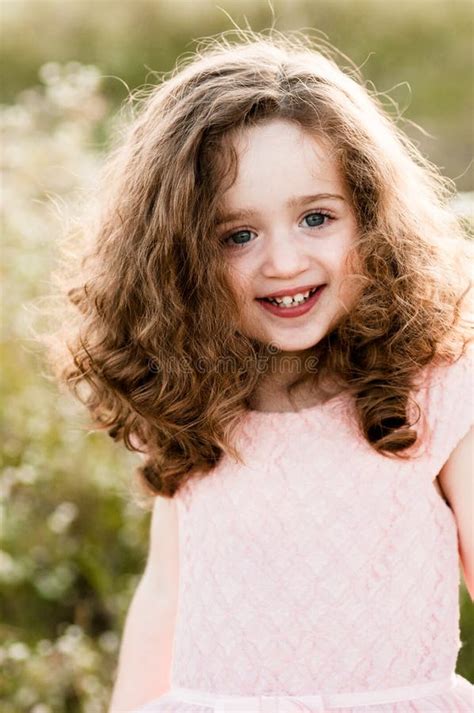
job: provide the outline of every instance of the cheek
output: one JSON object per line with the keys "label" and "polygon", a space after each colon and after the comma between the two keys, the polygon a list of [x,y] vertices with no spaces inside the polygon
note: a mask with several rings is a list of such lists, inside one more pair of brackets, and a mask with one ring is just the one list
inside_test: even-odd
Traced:
{"label": "cheek", "polygon": [[247,309],[255,304],[255,298],[258,294],[258,279],[256,275],[256,269],[251,260],[244,260],[245,256],[241,256],[241,259],[233,264],[230,269],[230,277],[235,295],[239,303]]}
{"label": "cheek", "polygon": [[333,254],[332,258],[327,266],[328,272],[332,281],[333,293],[346,311],[355,303],[362,288],[362,282],[360,278],[361,268],[361,260],[355,246],[355,241],[352,240],[343,246],[342,246],[337,255]]}
{"label": "cheek", "polygon": [[239,302],[241,302],[246,295],[250,294],[250,280],[247,273],[243,267],[233,264],[228,267],[229,282]]}
{"label": "cheek", "polygon": [[338,247],[339,247],[333,263],[334,273],[340,275],[341,277],[350,274],[360,272],[361,266],[360,257],[357,248],[357,234],[354,228],[349,231],[345,238]]}
{"label": "cheek", "polygon": [[355,257],[351,251],[344,249],[340,249],[327,256],[325,263],[328,276],[335,282],[342,280],[345,276],[353,271],[356,266],[356,262]]}
{"label": "cheek", "polygon": [[357,253],[352,252],[347,255],[339,274],[338,285],[338,292],[339,298],[347,311],[355,305],[363,289],[364,281],[361,277],[361,262]]}
{"label": "cheek", "polygon": [[236,303],[239,307],[240,315],[236,315],[236,319],[241,327],[248,326],[249,319],[252,319],[252,313],[258,309],[258,305],[255,301],[255,286],[252,282],[249,274],[240,267],[233,266],[229,273],[229,284],[235,299]]}

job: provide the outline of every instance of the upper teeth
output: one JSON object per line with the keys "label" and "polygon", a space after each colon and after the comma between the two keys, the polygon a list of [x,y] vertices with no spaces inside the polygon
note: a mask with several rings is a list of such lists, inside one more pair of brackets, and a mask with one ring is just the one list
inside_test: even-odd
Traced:
{"label": "upper teeth", "polygon": [[293,296],[285,296],[281,297],[269,298],[271,301],[275,301],[280,304],[288,305],[294,302],[302,302],[308,297],[310,293],[314,291],[316,288],[307,291],[303,293],[298,293]]}

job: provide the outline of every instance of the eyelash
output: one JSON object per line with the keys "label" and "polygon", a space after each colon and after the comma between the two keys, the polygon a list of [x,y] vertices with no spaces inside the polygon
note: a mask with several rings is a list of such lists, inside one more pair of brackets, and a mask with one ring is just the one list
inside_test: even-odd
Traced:
{"label": "eyelash", "polygon": [[[322,215],[327,219],[321,225],[317,226],[306,226],[308,227],[317,230],[322,228],[327,225],[330,221],[334,220],[334,216],[326,210],[312,210],[303,216],[302,221],[312,215]],[[229,234],[223,238],[223,244],[232,249],[241,249],[253,241],[250,241],[239,244],[230,244],[228,241],[233,237],[241,233],[248,232],[253,232],[249,229],[243,228],[239,230]]]}

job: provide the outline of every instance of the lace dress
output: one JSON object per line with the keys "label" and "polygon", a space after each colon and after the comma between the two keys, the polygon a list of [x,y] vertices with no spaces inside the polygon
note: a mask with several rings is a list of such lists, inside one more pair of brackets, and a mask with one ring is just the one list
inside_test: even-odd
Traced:
{"label": "lace dress", "polygon": [[405,460],[378,455],[358,433],[352,401],[344,394],[321,405],[294,412],[249,412],[240,425],[236,441],[246,464],[239,464],[226,455],[210,475],[189,481],[177,496],[180,534],[180,584],[170,691],[138,709],[142,713],[202,713],[236,711],[242,713],[303,711],[313,713],[337,709],[341,713],[473,713],[474,686],[454,672],[460,644],[458,589],[460,581],[457,530],[453,513],[432,483],[460,439],[473,423],[473,350],[454,364],[425,370],[413,394],[423,413],[419,427],[424,435],[415,457]]}

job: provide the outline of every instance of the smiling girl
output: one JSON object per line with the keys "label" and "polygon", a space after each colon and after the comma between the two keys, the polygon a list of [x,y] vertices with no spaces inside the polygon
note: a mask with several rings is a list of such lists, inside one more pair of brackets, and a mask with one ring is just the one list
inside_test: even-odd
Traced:
{"label": "smiling girl", "polygon": [[454,671],[460,644],[458,598],[461,563],[469,593],[474,597],[474,549],[472,539],[472,333],[469,327],[468,240],[449,205],[450,191],[445,182],[389,118],[355,72],[346,73],[310,43],[275,34],[268,38],[251,34],[239,42],[217,40],[151,91],[123,141],[110,158],[104,182],[103,210],[80,274],[67,288],[73,308],[56,343],[69,344],[66,356],[53,351],[57,372],[88,406],[96,426],[144,455],[140,480],[154,499],[148,562],[128,612],[110,710],[170,713],[330,711],[349,713],[468,713],[473,707],[473,687]]}
{"label": "smiling girl", "polygon": [[[310,357],[316,344],[337,325],[343,315],[347,313],[357,294],[357,281],[351,275],[347,264],[351,253],[355,253],[358,227],[350,196],[329,143],[308,133],[295,122],[271,118],[237,135],[234,144],[239,159],[237,181],[223,194],[221,214],[218,223],[234,290],[241,298],[243,306],[243,332],[262,343],[271,343],[277,349],[267,373],[267,404],[262,401],[262,387],[252,395],[261,410],[272,410],[280,400],[285,403],[284,388],[292,369],[302,374],[304,367],[301,357]],[[314,395],[302,395],[312,403]]]}

